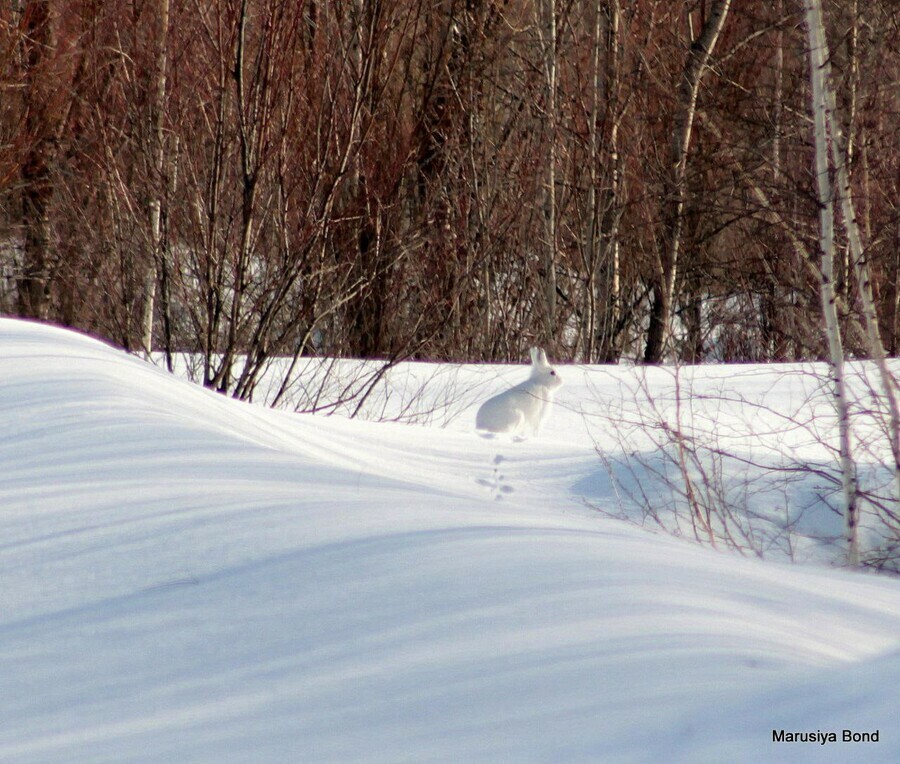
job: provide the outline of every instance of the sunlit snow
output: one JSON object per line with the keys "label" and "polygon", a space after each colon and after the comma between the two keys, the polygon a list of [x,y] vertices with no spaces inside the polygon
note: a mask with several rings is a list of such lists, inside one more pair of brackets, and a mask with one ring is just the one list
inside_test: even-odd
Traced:
{"label": "sunlit snow", "polygon": [[[691,405],[722,443],[753,458],[747,472],[722,475],[722,486],[756,501],[753,531],[768,546],[764,560],[666,535],[633,500],[643,489],[664,515],[668,504],[652,474],[654,433],[649,407],[632,405],[642,384],[661,409],[671,408],[672,371],[563,367],[565,382],[543,434],[521,441],[475,434],[472,421],[479,401],[522,378],[524,367],[406,367],[408,377],[428,371],[430,400],[446,403],[423,423],[367,421],[272,410],[218,396],[94,340],[59,329],[3,318],[0,328],[0,762],[121,762],[536,761],[543,762],[900,761],[900,585],[896,578],[836,569],[841,526],[828,485],[807,477],[776,489],[766,479],[768,464],[827,462],[827,423],[812,367],[696,368],[688,375]],[[773,730],[837,732],[838,743],[773,743]],[[811,421],[787,426],[778,405],[802,406],[820,406]],[[841,743],[843,729],[879,732],[878,742]],[[799,513],[788,541],[773,531],[779,516]],[[382,415],[403,396],[380,398]]]}

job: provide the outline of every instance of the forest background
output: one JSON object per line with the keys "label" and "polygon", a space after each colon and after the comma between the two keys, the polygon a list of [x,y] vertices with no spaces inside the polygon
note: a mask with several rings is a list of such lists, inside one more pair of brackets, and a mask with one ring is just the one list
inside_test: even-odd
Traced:
{"label": "forest background", "polygon": [[[248,398],[270,359],[309,356],[434,360],[519,360],[529,344],[542,343],[553,358],[583,362],[729,362],[814,360],[829,356],[820,297],[822,274],[807,29],[801,0],[763,2],[622,0],[14,0],[0,6],[0,312],[74,326],[134,351],[198,354],[207,386]],[[885,351],[894,356],[900,340],[900,54],[900,6],[893,0],[824,0],[823,9],[846,162]],[[851,248],[838,227],[833,282],[847,356],[868,356]]]}

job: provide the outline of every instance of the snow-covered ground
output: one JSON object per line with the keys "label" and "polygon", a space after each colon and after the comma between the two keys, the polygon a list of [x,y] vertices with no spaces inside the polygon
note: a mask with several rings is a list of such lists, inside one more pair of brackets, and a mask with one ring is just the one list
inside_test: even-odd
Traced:
{"label": "snow-covered ground", "polygon": [[[668,370],[562,368],[566,382],[545,435],[519,442],[473,434],[474,405],[524,372],[515,367],[407,368],[431,380],[427,395],[446,404],[429,426],[295,414],[232,401],[167,375],[151,365],[72,332],[6,319],[0,328],[0,762],[584,761],[613,762],[900,761],[900,586],[899,579],[828,568],[820,564],[833,550],[820,536],[840,533],[840,520],[826,508],[827,474],[773,490],[763,477],[774,462],[822,464],[829,458],[820,418],[796,419],[823,400],[811,368],[697,368],[683,378]],[[748,470],[737,479],[729,469],[710,482],[747,499],[763,531],[784,515],[793,531],[786,548],[772,540],[770,559],[754,560],[653,531],[640,497],[668,512],[654,465],[660,411],[679,419],[682,399],[723,445],[744,455]],[[796,733],[835,733],[837,742],[786,742]],[[842,742],[844,730],[877,734],[877,742]],[[687,386],[690,396],[670,396],[673,386]],[[813,563],[790,566],[785,555]]]}

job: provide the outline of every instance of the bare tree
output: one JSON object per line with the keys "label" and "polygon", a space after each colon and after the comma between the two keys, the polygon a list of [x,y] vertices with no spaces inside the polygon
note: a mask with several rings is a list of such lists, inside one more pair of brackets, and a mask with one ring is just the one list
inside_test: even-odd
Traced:
{"label": "bare tree", "polygon": [[[586,187],[582,211],[575,212],[582,221],[579,240],[580,267],[583,272],[584,294],[581,303],[579,356],[589,361],[615,361],[618,355],[622,316],[620,223],[622,215],[622,155],[619,148],[619,137],[626,107],[620,100],[621,40],[621,10],[619,0],[596,0],[583,21],[590,33],[590,49],[585,58],[588,70],[583,77],[590,85],[583,113],[574,113],[572,120],[577,124],[583,118],[586,122],[582,146],[573,153],[573,162],[582,164]],[[578,188],[581,175],[574,167],[571,172]]]}
{"label": "bare tree", "polygon": [[[544,338],[564,356],[588,360],[653,359],[783,360],[825,357],[814,228],[818,212],[809,166],[805,98],[810,74],[800,49],[800,3],[749,5],[710,0],[687,6],[654,0],[569,2],[554,0],[379,0],[246,0],[132,3],[19,1],[0,7],[0,119],[0,248],[9,309],[75,325],[140,352],[157,347],[198,352],[208,360],[206,384],[247,396],[273,356],[315,353],[393,357],[402,350],[437,359],[518,358],[525,344]],[[900,330],[900,257],[896,256],[898,140],[891,116],[900,57],[891,31],[900,23],[895,2],[836,5],[824,20],[832,36],[847,31],[835,51],[834,105],[850,116],[846,142],[832,138],[840,220],[859,218],[859,242],[838,232],[835,278],[845,353],[878,357],[878,346],[896,349]]]}
{"label": "bare tree", "polygon": [[51,208],[54,190],[51,167],[55,160],[59,128],[62,121],[55,109],[59,104],[54,90],[58,87],[50,64],[57,45],[53,4],[47,0],[26,0],[21,7],[25,33],[21,36],[21,60],[25,75],[25,85],[22,91],[24,102],[24,128],[29,144],[21,167],[22,201],[22,264],[18,279],[18,309],[21,315],[44,319],[49,317],[51,271],[55,258],[55,246]]}
{"label": "bare tree", "polygon": [[558,44],[556,0],[540,0],[536,6],[536,28],[541,50],[545,87],[546,161],[545,178],[542,203],[542,212],[544,220],[544,235],[541,248],[542,287],[543,341],[547,345],[555,338],[557,317],[557,280],[556,276],[557,260],[557,124],[558,118],[557,95],[557,52]]}
{"label": "bare tree", "polygon": [[664,187],[664,210],[663,217],[664,231],[653,289],[653,297],[644,360],[650,364],[662,361],[671,330],[671,320],[681,251],[687,190],[686,182],[689,153],[700,85],[729,13],[731,0],[714,0],[698,36],[691,41],[678,88],[670,150],[670,172]]}
{"label": "bare tree", "polygon": [[168,56],[169,0],[156,0],[151,9],[153,26],[152,38],[154,46],[152,80],[148,114],[149,152],[152,164],[151,187],[151,198],[148,204],[149,230],[150,234],[149,251],[144,269],[142,314],[141,319],[141,342],[144,353],[148,358],[153,349],[153,331],[157,284],[159,277],[159,266],[163,257],[162,218],[162,201],[165,178],[166,143],[164,130]]}
{"label": "bare tree", "polygon": [[897,399],[896,382],[887,365],[885,348],[881,337],[878,315],[872,288],[872,278],[853,200],[849,169],[850,159],[850,145],[843,135],[830,69],[829,55],[820,0],[807,0],[807,22],[815,37],[815,43],[822,50],[819,70],[826,123],[831,138],[830,143],[831,156],[837,179],[838,198],[842,209],[842,217],[848,240],[848,246],[864,320],[869,354],[874,358],[881,378],[882,390],[888,405],[889,437],[894,462],[895,500],[900,503],[900,407]]}
{"label": "bare tree", "polygon": [[819,0],[805,0],[813,103],[815,154],[815,171],[820,208],[820,243],[822,255],[821,299],[829,350],[829,359],[832,378],[834,403],[837,416],[839,436],[839,451],[848,547],[848,563],[852,566],[859,565],[858,518],[856,468],[851,451],[850,417],[844,373],[844,354],[836,306],[835,283],[835,255],[833,189],[829,170],[828,131],[828,98],[826,92],[826,70],[827,54]]}

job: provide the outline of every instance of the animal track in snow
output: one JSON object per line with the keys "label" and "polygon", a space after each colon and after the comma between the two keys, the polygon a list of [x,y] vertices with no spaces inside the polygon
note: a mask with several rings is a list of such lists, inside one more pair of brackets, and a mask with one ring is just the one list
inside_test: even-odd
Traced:
{"label": "animal track in snow", "polygon": [[493,468],[490,477],[484,478],[477,478],[476,483],[485,487],[492,491],[494,499],[499,501],[503,499],[505,495],[513,493],[515,489],[506,482],[506,476],[500,472],[500,466],[505,459],[502,455],[498,454],[492,459]]}

